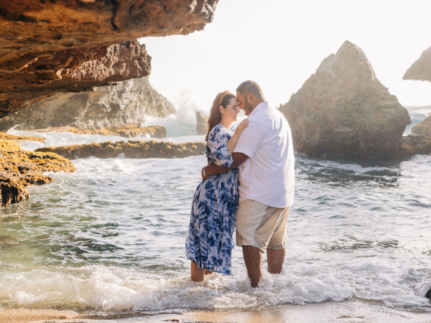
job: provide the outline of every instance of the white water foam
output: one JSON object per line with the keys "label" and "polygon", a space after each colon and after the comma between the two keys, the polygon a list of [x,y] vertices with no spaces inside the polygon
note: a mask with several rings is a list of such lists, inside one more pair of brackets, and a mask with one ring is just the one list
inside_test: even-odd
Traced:
{"label": "white water foam", "polygon": [[[352,163],[316,160],[297,155],[297,179],[296,202],[289,217],[287,255],[283,272],[280,276],[265,273],[259,289],[251,289],[247,278],[240,248],[235,248],[233,258],[233,276],[212,275],[203,283],[192,283],[189,278],[189,264],[184,255],[184,244],[193,193],[200,180],[199,170],[205,163],[204,156],[176,159],[87,158],[73,161],[77,169],[74,174],[50,173],[55,180],[51,185],[30,187],[31,200],[1,210],[0,307],[63,308],[78,310],[97,310],[109,312],[134,311],[154,312],[167,310],[251,308],[289,303],[302,304],[329,301],[339,302],[355,299],[380,302],[391,308],[430,311],[429,301],[423,297],[431,284],[430,234],[431,156],[416,156],[408,161],[378,165],[361,165]],[[72,135],[65,133],[44,133],[48,141],[37,145],[73,144],[97,141],[99,137],[94,135]],[[181,143],[195,137],[179,137],[174,139]],[[15,132],[23,136],[28,132]]]}

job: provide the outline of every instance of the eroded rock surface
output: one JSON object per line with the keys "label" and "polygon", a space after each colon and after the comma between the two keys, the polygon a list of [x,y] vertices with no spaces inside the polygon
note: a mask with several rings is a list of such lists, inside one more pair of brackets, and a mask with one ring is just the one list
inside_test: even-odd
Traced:
{"label": "eroded rock surface", "polygon": [[398,151],[403,143],[403,133],[406,126],[411,122],[408,112],[388,90],[378,80],[370,63],[361,49],[350,42],[346,41],[335,55],[331,55],[325,59],[315,73],[308,79],[297,93],[293,94],[289,102],[280,108],[288,120],[292,131],[295,150],[313,157],[333,159],[383,159],[392,158],[394,151]]}
{"label": "eroded rock surface", "polygon": [[102,86],[132,78],[137,78],[149,75],[151,67],[151,59],[147,54],[144,46],[135,41],[128,41],[117,44],[96,47],[90,46],[79,48],[57,50],[54,54],[44,55],[24,66],[19,71],[5,72],[0,70],[0,118],[59,92],[80,92],[89,90],[97,86]]}
{"label": "eroded rock surface", "polygon": [[180,158],[204,154],[206,144],[203,142],[190,142],[182,144],[175,144],[171,142],[149,141],[143,141],[137,140],[127,142],[121,141],[113,143],[113,142],[96,143],[80,145],[76,145],[56,147],[50,147],[38,148],[35,152],[50,152],[58,154],[69,159],[87,158],[92,156],[99,158],[115,158],[122,154],[123,157],[130,158]]}
{"label": "eroded rock surface", "polygon": [[57,94],[51,98],[31,105],[27,108],[0,119],[0,130],[5,131],[13,127],[20,130],[42,129],[52,127],[71,127],[80,130],[92,130],[122,127],[126,125],[139,125],[144,123],[146,115],[160,118],[164,118],[175,112],[173,105],[162,95],[152,88],[147,77],[124,81],[116,85],[95,88],[91,92],[75,93],[65,93]]}
{"label": "eroded rock surface", "polygon": [[428,117],[420,122],[415,126],[412,128],[412,132],[413,134],[425,136],[431,138],[431,116]]}
{"label": "eroded rock surface", "polygon": [[197,126],[196,125],[197,133],[200,135],[206,135],[208,131],[208,117],[201,112],[199,110],[196,114]]}
{"label": "eroded rock surface", "polygon": [[421,54],[420,58],[408,69],[403,77],[404,80],[416,80],[427,81],[431,82],[431,47],[425,51]]}
{"label": "eroded rock surface", "polygon": [[64,127],[52,128],[38,129],[35,131],[42,132],[69,132],[77,134],[93,134],[109,136],[118,136],[127,138],[138,137],[164,138],[165,138],[167,133],[166,128],[159,126],[139,127],[139,125],[127,125],[120,127],[108,128],[92,130],[83,130],[77,129],[73,127]]}
{"label": "eroded rock surface", "polygon": [[0,118],[40,100],[45,99],[58,92],[79,92],[88,90],[95,86],[102,86],[128,79],[146,76],[150,73],[150,58],[143,47],[135,40],[139,37],[185,34],[201,29],[212,20],[217,0],[151,0],[118,0],[114,1],[96,0],[58,0],[54,1],[38,0],[2,0],[0,4]]}
{"label": "eroded rock surface", "polygon": [[73,172],[75,169],[73,165],[69,160],[54,153],[45,153],[22,150],[19,145],[12,141],[0,140],[0,178],[1,200],[2,198],[1,206],[5,207],[11,203],[17,203],[28,199],[29,195],[27,188],[30,185],[40,185],[52,182],[52,178],[41,173],[46,172],[55,172],[60,171],[69,172]]}

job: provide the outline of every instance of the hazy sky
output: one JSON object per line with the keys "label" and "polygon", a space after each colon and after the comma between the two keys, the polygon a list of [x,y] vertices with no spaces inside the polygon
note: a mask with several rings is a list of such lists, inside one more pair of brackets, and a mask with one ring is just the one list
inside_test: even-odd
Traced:
{"label": "hazy sky", "polygon": [[324,58],[337,51],[344,41],[348,40],[360,47],[365,53],[382,84],[406,106],[431,105],[431,82],[403,81],[402,77],[405,72],[431,44],[430,32],[431,28],[431,0],[219,0],[214,20],[201,31],[185,36],[174,36],[140,39],[147,47],[149,54],[153,57],[150,83],[178,107],[180,93],[189,90],[199,110],[208,111],[217,93],[227,89],[233,92],[242,81],[251,79],[260,84],[269,102],[274,106],[286,103],[290,98],[316,70]]}

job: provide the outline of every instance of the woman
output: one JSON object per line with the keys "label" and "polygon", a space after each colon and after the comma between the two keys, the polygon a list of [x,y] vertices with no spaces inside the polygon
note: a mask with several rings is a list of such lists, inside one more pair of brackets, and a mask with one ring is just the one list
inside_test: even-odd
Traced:
{"label": "woman", "polygon": [[[231,254],[234,244],[232,238],[235,226],[235,219],[238,206],[239,195],[238,190],[239,183],[238,178],[238,168],[225,173],[212,176],[198,185],[193,200],[188,236],[186,242],[186,251],[187,259],[191,260],[191,279],[196,282],[203,282],[205,274],[215,272],[231,275]],[[218,94],[214,101],[208,121],[209,128],[206,138],[207,143],[206,154],[208,164],[214,163],[220,166],[229,167],[233,164],[232,153],[242,132],[248,125],[248,120],[243,120],[238,126],[234,134],[229,128],[232,123],[237,120],[239,109],[236,97],[229,90]]]}

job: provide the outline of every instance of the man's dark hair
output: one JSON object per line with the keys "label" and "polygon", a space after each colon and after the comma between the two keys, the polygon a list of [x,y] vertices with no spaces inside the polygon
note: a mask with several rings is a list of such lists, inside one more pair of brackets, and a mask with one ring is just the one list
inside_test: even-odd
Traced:
{"label": "man's dark hair", "polygon": [[245,96],[246,96],[250,93],[251,93],[257,98],[263,100],[265,100],[265,98],[262,91],[260,87],[256,82],[250,80],[246,80],[248,81],[245,81],[239,85],[236,91],[240,93]]}

